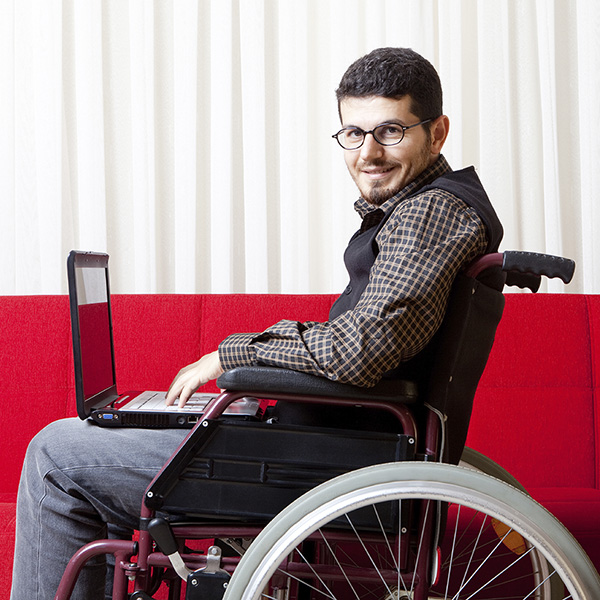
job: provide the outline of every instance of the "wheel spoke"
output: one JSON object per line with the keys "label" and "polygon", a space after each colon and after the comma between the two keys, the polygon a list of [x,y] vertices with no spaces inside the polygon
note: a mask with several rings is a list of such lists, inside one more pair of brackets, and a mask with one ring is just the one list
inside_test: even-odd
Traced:
{"label": "wheel spoke", "polygon": [[333,550],[326,537],[322,530],[318,530],[322,538],[331,554],[339,568],[357,600],[361,600],[360,596],[359,596],[351,582],[344,568],[341,564],[337,555]]}
{"label": "wheel spoke", "polygon": [[[469,572],[471,566],[473,562],[473,558],[478,545],[485,526],[485,524],[487,517],[483,519],[483,520],[476,539],[473,544],[471,554],[467,562],[467,566],[463,575],[463,579],[460,586],[459,590],[453,598],[452,600],[456,600],[458,595],[465,585],[465,581]],[[477,572],[477,568],[475,572]]]}
{"label": "wheel spoke", "polygon": [[458,513],[456,518],[452,544],[451,549],[450,559],[447,577],[446,590],[445,588],[444,600],[447,600],[452,571],[452,567],[454,563],[454,553],[456,546],[456,541],[458,530],[458,526],[460,518],[460,512],[462,507],[458,505]]}
{"label": "wheel spoke", "polygon": [[355,534],[358,540],[374,568],[377,574],[384,585],[388,594],[393,594],[387,583],[383,577],[379,568],[373,559],[371,553],[367,549],[360,535],[356,529],[354,524],[350,518],[350,517],[347,513],[345,516],[347,520]]}

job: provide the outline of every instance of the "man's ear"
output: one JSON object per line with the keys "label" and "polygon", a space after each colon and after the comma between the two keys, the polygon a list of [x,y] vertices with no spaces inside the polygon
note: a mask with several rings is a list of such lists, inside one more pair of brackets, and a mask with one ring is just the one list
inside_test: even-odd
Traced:
{"label": "man's ear", "polygon": [[449,119],[445,114],[432,121],[430,132],[431,132],[431,153],[435,155],[439,155],[445,142],[449,132]]}

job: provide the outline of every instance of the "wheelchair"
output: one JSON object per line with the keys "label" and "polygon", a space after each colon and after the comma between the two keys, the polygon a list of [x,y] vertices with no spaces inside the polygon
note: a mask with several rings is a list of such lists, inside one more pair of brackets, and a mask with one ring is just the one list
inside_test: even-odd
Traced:
{"label": "wheelchair", "polygon": [[[586,554],[566,529],[528,495],[519,483],[492,460],[464,447],[473,399],[504,307],[503,286],[516,285],[538,291],[542,275],[570,281],[575,263],[563,258],[524,252],[506,252],[482,256],[454,281],[444,322],[430,345],[414,365],[414,379],[384,379],[372,388],[358,388],[302,373],[268,367],[237,368],[223,374],[217,382],[223,391],[208,407],[204,415],[149,486],[142,502],[138,540],[99,540],[81,548],[68,563],[55,600],[68,600],[81,567],[92,557],[102,554],[114,555],[113,600],[161,598],[195,600],[319,600],[381,600],[484,599],[591,600],[600,597],[600,577]],[[263,419],[247,420],[223,417],[222,412],[234,401],[247,397],[306,406],[323,405],[361,414],[362,407],[377,412],[390,426],[381,432],[346,423],[341,426],[293,425],[277,422],[268,408]]]}

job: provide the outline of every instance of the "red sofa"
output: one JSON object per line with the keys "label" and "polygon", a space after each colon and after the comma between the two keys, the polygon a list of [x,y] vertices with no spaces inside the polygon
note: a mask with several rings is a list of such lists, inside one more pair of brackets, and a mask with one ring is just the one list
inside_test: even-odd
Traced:
{"label": "red sofa", "polygon": [[[570,529],[600,569],[600,359],[600,296],[531,294],[509,294],[495,344],[476,397],[468,444],[495,460],[515,475],[531,493]],[[0,297],[0,380],[3,385],[2,419],[0,423],[0,453],[3,467],[0,482],[0,539],[5,557],[0,566],[0,600],[6,600],[10,589],[15,501],[21,464],[28,442],[38,430],[51,421],[75,414],[68,300],[66,296],[29,296],[25,297]],[[214,350],[222,338],[232,332],[262,330],[278,319],[325,320],[334,296],[327,295],[117,295],[112,298],[118,381],[120,389],[166,388],[180,367],[189,364],[204,352]]]}

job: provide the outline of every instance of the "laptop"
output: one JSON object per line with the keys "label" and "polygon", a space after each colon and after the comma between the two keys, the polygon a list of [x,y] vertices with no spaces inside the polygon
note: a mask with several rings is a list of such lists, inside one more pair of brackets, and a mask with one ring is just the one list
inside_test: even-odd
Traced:
{"label": "laptop", "polygon": [[[175,406],[167,407],[165,403],[166,391],[132,391],[121,393],[117,389],[108,268],[109,255],[102,253],[71,251],[67,260],[67,266],[74,359],[76,400],[78,416],[82,419],[92,418],[98,425],[116,427],[190,428],[201,418],[207,404],[217,395],[195,393],[182,409]],[[259,401],[253,398],[244,398],[231,404],[223,414],[227,416],[249,418],[257,416],[260,406]]]}

